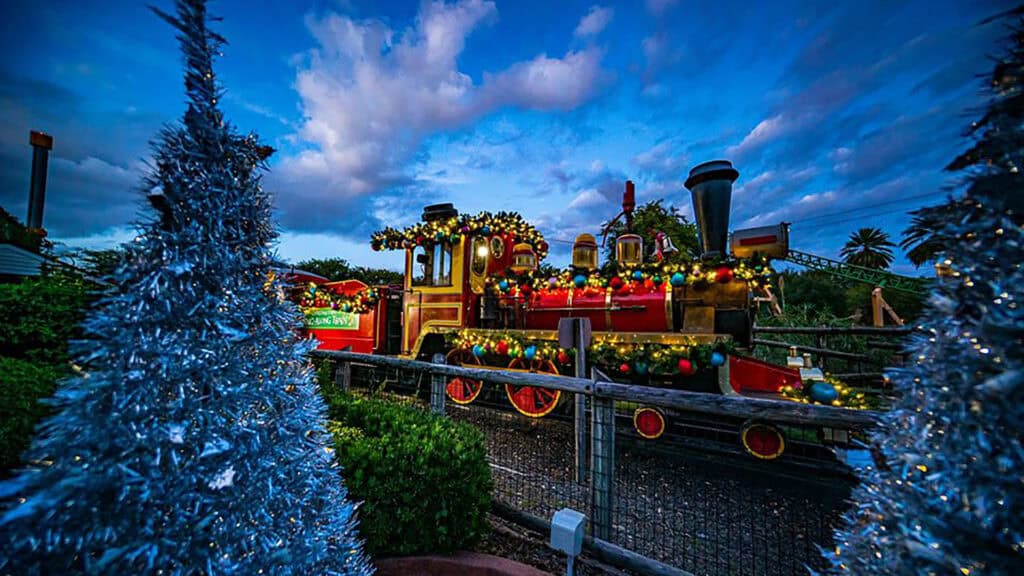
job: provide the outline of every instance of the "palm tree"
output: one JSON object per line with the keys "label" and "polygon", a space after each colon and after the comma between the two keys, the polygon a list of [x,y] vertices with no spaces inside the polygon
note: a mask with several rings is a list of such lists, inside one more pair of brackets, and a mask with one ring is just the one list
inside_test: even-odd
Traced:
{"label": "palm tree", "polygon": [[849,239],[839,253],[847,263],[874,269],[887,269],[893,260],[893,254],[891,248],[897,245],[889,240],[889,235],[877,228],[862,228],[851,235]]}
{"label": "palm tree", "polygon": [[[965,218],[957,215],[963,212],[963,203],[970,203],[969,200],[950,198],[946,203],[918,209],[909,213],[913,217],[910,226],[902,232],[901,248],[906,251],[907,258],[916,266],[936,260],[956,238],[947,231],[947,223],[956,218]],[[969,213],[963,223],[973,222],[973,213]]]}

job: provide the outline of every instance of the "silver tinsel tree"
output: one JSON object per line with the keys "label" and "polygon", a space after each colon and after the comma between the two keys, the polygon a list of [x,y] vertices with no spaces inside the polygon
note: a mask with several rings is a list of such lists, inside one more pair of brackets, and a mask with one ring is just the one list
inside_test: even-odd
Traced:
{"label": "silver tinsel tree", "polygon": [[61,385],[54,402],[57,413],[42,424],[27,455],[30,467],[0,486],[0,574],[297,574],[369,574],[356,532],[354,518],[324,430],[325,409],[303,355],[309,350],[292,332],[299,318],[296,308],[280,299],[280,286],[270,277],[275,230],[271,220],[271,198],[261,189],[259,172],[267,151],[252,137],[240,137],[226,124],[217,106],[221,94],[213,76],[212,61],[223,39],[209,30],[204,0],[179,0],[175,17],[155,11],[177,29],[185,61],[188,108],[182,125],[165,128],[156,142],[154,174],[144,182],[157,215],[140,225],[140,233],[109,280],[116,286],[89,315],[85,326],[89,339],[79,344],[77,358],[84,372]]}
{"label": "silver tinsel tree", "polygon": [[990,98],[984,114],[969,130],[970,148],[947,167],[965,174],[963,197],[934,209],[943,225],[937,232],[950,240],[943,248],[947,273],[939,279],[921,323],[924,332],[910,344],[912,365],[892,374],[899,400],[872,437],[876,465],[860,472],[862,483],[853,493],[854,504],[836,535],[836,549],[826,552],[833,573],[943,575],[1024,575],[1024,311],[1022,305],[1024,242],[1022,227],[1024,211],[1024,38],[1023,9],[1010,12],[1012,36],[989,81]]}

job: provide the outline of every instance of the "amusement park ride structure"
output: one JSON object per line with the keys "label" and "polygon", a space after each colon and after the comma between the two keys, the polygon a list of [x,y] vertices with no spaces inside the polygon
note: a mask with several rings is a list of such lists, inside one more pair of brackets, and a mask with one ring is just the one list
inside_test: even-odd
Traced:
{"label": "amusement park ride structure", "polygon": [[[426,207],[421,222],[405,230],[386,229],[373,235],[372,248],[405,250],[405,285],[370,287],[357,281],[327,282],[322,278],[293,274],[305,318],[307,335],[319,339],[319,348],[427,359],[443,352],[447,363],[473,367],[572,375],[575,350],[559,347],[558,323],[564,318],[586,318],[593,332],[586,354],[587,363],[629,383],[727,395],[778,396],[783,387],[813,386],[824,378],[806,357],[793,357],[784,367],[750,357],[756,295],[768,286],[771,259],[785,259],[849,279],[871,282],[895,290],[913,289],[911,280],[789,250],[787,224],[728,232],[732,185],[739,175],[729,161],[711,161],[694,167],[685,184],[692,194],[701,255],[695,262],[671,263],[663,257],[674,250],[670,239],[658,237],[655,258],[646,258],[642,238],[631,230],[634,201],[633,182],[627,182],[622,209],[627,231],[615,238],[616,260],[613,273],[600,274],[596,238],[584,233],[575,239],[571,268],[552,278],[535,277],[538,265],[549,249],[542,235],[515,213],[460,215],[449,203]],[[562,398],[557,390],[507,384],[504,391],[512,407],[528,417],[542,417],[554,411]],[[740,438],[749,453],[763,459],[775,458],[785,449],[783,434],[769,423],[741,423]],[[666,415],[653,408],[637,408],[632,421],[641,437],[658,438],[666,429]],[[446,389],[452,402],[470,404],[481,392],[482,382],[453,377]]]}

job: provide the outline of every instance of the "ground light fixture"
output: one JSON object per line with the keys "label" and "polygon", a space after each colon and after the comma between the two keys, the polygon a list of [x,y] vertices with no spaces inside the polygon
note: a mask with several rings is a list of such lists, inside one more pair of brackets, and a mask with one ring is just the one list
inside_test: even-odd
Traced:
{"label": "ground light fixture", "polygon": [[567,576],[572,576],[574,572],[574,558],[581,553],[586,515],[572,509],[564,508],[555,513],[552,519],[551,526],[550,547],[567,554]]}

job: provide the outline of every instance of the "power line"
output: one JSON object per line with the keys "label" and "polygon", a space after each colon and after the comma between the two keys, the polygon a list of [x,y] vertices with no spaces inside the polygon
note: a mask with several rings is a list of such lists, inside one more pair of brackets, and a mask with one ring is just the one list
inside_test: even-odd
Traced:
{"label": "power line", "polygon": [[794,221],[793,223],[805,223],[816,220],[823,219],[827,219],[838,216],[844,216],[856,212],[873,209],[882,206],[898,204],[933,196],[940,194],[946,194],[943,192],[931,192],[884,202],[875,203],[869,206],[865,206],[858,208],[853,208],[841,211],[813,216],[799,220]]}
{"label": "power line", "polygon": [[873,218],[873,217],[906,212],[905,208],[899,208],[891,210],[883,211],[855,216],[851,216],[825,221],[814,222],[811,226],[815,227],[843,223],[841,222],[862,220],[866,218]]}

